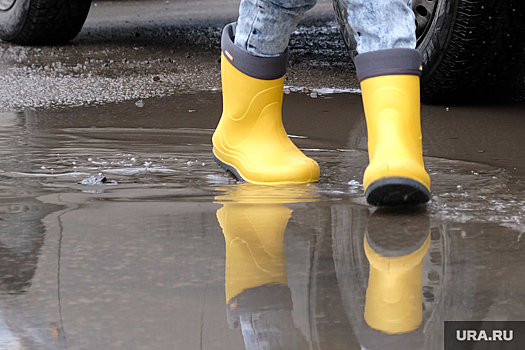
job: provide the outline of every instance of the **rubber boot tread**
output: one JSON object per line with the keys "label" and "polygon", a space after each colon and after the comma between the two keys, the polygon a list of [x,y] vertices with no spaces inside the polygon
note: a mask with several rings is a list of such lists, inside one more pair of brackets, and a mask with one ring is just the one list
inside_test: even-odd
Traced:
{"label": "rubber boot tread", "polygon": [[410,206],[423,204],[429,201],[430,197],[430,192],[424,185],[414,180],[406,178],[394,177],[396,178],[387,178],[378,180],[374,182],[366,189],[365,195],[368,203],[375,206]]}

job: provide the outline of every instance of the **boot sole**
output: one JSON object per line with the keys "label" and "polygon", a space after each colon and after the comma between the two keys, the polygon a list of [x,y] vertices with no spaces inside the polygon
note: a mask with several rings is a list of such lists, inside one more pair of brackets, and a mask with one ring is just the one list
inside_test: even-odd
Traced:
{"label": "boot sole", "polygon": [[212,156],[214,160],[223,170],[231,172],[237,179],[238,181],[247,182],[247,181],[243,179],[237,170],[237,169],[230,165],[221,161],[214,153],[215,152],[212,152]]}
{"label": "boot sole", "polygon": [[366,189],[365,194],[367,202],[371,205],[376,206],[413,206],[423,204],[429,201],[430,197],[430,192],[424,185],[417,181],[406,178],[388,178],[375,181]]}

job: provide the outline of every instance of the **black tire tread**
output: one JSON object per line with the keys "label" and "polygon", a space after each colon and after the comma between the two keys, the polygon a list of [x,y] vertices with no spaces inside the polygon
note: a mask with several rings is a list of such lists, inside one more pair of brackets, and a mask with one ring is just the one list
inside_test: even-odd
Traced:
{"label": "black tire tread", "polygon": [[[484,96],[501,97],[502,92],[502,88],[516,80],[516,75],[523,63],[525,42],[525,2],[521,0],[460,0],[450,39],[447,43],[436,39],[433,44],[427,46],[427,50],[442,50],[444,53],[436,69],[432,69],[430,76],[422,78],[422,101],[434,103],[461,101],[475,101]],[[422,52],[424,58],[431,53]]]}
{"label": "black tire tread", "polygon": [[[523,94],[519,88],[524,79],[525,65],[525,0],[441,0],[445,9],[437,14],[434,23],[435,27],[427,32],[428,38],[418,41],[418,48],[422,54],[423,74],[421,81],[421,98],[424,103],[448,103],[468,101],[523,99]],[[352,31],[346,20],[346,10],[338,0],[334,0],[334,8],[343,38],[352,59],[356,54]]]}
{"label": "black tire tread", "polygon": [[84,23],[90,8],[91,0],[30,0],[30,4],[25,23],[21,30],[15,38],[8,40],[14,43],[24,45],[40,45],[64,43],[74,38],[80,31]]}

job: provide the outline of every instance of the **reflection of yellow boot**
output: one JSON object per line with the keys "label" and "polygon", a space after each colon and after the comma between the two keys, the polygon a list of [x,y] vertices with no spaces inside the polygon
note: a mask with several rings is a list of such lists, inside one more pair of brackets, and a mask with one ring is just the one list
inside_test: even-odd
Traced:
{"label": "reflection of yellow boot", "polygon": [[213,137],[213,154],[215,159],[225,170],[229,170],[238,178],[248,182],[262,184],[305,183],[319,181],[319,166],[315,161],[305,156],[289,139],[282,123],[281,111],[282,107],[284,74],[286,69],[288,53],[275,57],[265,58],[253,56],[236,47],[233,42],[235,25],[230,24],[223,30],[221,67],[223,96],[223,114]]}
{"label": "reflection of yellow boot", "polygon": [[283,246],[283,235],[292,211],[282,204],[249,204],[225,203],[223,208],[218,210],[217,216],[225,237],[226,245],[226,297],[228,302],[243,291],[263,285],[278,284],[287,285],[286,267]]}
{"label": "reflection of yellow boot", "polygon": [[284,204],[316,200],[311,191],[311,185],[265,186],[248,184],[218,187],[223,194],[216,197],[216,202],[224,205],[216,213],[225,238],[226,248],[226,266],[225,283],[227,307],[227,318],[231,329],[240,328],[246,349],[307,349],[309,345],[300,330],[295,326],[292,315],[293,306],[291,292],[287,284],[286,264],[283,243],[283,236],[292,211]]}
{"label": "reflection of yellow boot", "polygon": [[361,86],[368,131],[368,147],[370,163],[365,172],[363,183],[368,203],[377,206],[413,205],[428,202],[430,194],[430,180],[423,163],[420,118],[420,55],[418,51],[409,49],[392,49],[365,53],[356,57],[356,68]]}
{"label": "reflection of yellow boot", "polygon": [[376,213],[369,219],[364,244],[365,253],[370,263],[370,272],[367,293],[366,292],[365,320],[370,327],[388,334],[397,334],[410,332],[418,328],[422,321],[422,261],[427,252],[430,245],[429,218],[425,213],[405,213],[399,212]]}
{"label": "reflection of yellow boot", "polygon": [[229,304],[232,299],[247,290],[266,285],[287,285],[286,266],[283,248],[283,235],[292,212],[285,204],[297,202],[307,202],[315,200],[315,193],[306,185],[272,186],[264,186],[248,184],[225,186],[218,188],[223,194],[216,197],[216,201],[224,206],[217,211],[217,217],[225,238],[226,246],[226,300]]}
{"label": "reflection of yellow boot", "polygon": [[422,260],[428,249],[430,242],[430,235],[422,247],[411,255],[396,257],[384,257],[372,251],[365,237],[365,252],[370,262],[370,272],[369,283],[366,296],[365,321],[373,328],[389,334],[407,333],[414,330],[422,323]]}

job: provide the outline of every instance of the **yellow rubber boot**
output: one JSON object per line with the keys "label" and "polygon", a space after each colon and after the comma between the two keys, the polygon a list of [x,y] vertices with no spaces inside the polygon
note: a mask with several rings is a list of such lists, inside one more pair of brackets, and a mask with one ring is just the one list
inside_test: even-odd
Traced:
{"label": "yellow rubber boot", "polygon": [[212,139],[214,160],[224,169],[230,171],[240,180],[258,184],[310,183],[318,181],[320,172],[318,164],[303,154],[288,137],[283,125],[281,113],[283,94],[284,75],[286,68],[288,52],[278,57],[263,58],[253,56],[236,47],[233,42],[235,25],[230,24],[223,30],[221,66],[223,97],[223,114]]}
{"label": "yellow rubber boot", "polygon": [[365,172],[363,182],[367,203],[378,206],[416,205],[428,202],[430,195],[430,179],[424,167],[422,151],[422,141],[420,119],[420,55],[418,51],[409,49],[392,49],[365,53],[356,57],[356,67],[361,86],[363,102],[368,132],[369,165]]}

